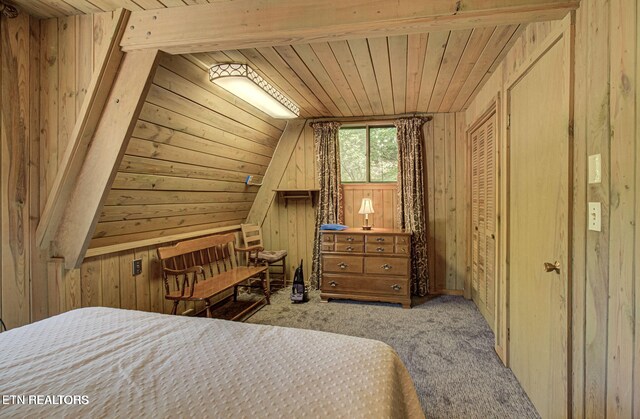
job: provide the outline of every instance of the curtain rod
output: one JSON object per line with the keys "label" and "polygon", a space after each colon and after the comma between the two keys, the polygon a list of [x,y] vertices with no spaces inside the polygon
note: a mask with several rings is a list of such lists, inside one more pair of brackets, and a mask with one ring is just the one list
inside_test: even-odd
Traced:
{"label": "curtain rod", "polygon": [[432,114],[424,113],[407,113],[403,114],[378,116],[349,117],[330,117],[312,118],[307,121],[311,123],[318,122],[327,122],[332,121],[348,123],[353,123],[373,121],[380,121],[393,120],[401,118],[417,117],[421,117],[427,122],[433,118]]}

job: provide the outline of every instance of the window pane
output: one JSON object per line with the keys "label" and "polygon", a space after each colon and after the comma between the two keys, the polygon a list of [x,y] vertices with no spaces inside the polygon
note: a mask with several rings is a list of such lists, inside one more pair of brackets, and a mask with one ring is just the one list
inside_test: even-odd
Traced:
{"label": "window pane", "polygon": [[366,128],[341,128],[339,132],[340,160],[341,170],[341,178],[342,182],[366,182]]}
{"label": "window pane", "polygon": [[370,127],[370,182],[396,182],[398,173],[398,150],[396,138],[396,127]]}

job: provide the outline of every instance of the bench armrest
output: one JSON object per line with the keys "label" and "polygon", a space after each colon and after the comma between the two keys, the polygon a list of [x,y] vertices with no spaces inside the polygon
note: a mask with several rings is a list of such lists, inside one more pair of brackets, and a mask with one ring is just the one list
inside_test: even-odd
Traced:
{"label": "bench armrest", "polygon": [[[181,285],[179,288],[181,292],[181,297],[185,297],[185,291],[188,284],[190,290],[189,294],[189,298],[193,297],[195,286],[197,282],[197,274],[202,274],[204,279],[205,273],[205,269],[201,266],[193,266],[185,269],[176,270],[167,268],[162,268],[165,278],[167,274],[171,275],[175,275],[176,279],[176,284],[179,285],[178,280],[178,276],[185,275]],[[193,273],[192,277],[189,283],[188,273]],[[167,293],[169,292],[168,285],[167,285]]]}

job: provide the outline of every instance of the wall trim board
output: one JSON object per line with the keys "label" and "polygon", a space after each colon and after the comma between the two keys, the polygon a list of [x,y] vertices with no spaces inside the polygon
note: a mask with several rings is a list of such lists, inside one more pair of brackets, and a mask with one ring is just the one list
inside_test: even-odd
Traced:
{"label": "wall trim board", "polygon": [[129,242],[125,243],[88,249],[85,255],[85,258],[89,258],[102,255],[117,253],[122,251],[151,246],[174,242],[192,238],[201,237],[213,234],[240,231],[240,225],[231,225],[229,226],[219,227],[186,233],[178,234],[155,238]]}

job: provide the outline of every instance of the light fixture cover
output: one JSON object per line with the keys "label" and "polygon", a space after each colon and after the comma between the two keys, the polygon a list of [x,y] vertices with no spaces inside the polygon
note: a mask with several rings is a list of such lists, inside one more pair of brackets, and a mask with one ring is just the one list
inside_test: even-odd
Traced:
{"label": "light fixture cover", "polygon": [[275,118],[283,119],[288,118],[295,118],[299,116],[299,108],[293,102],[265,80],[258,74],[245,64],[233,63],[224,63],[222,64],[216,64],[210,67],[209,74],[210,81],[216,84]]}
{"label": "light fixture cover", "polygon": [[372,204],[372,199],[370,198],[363,198],[359,212],[359,214],[370,214],[374,213],[374,210]]}

